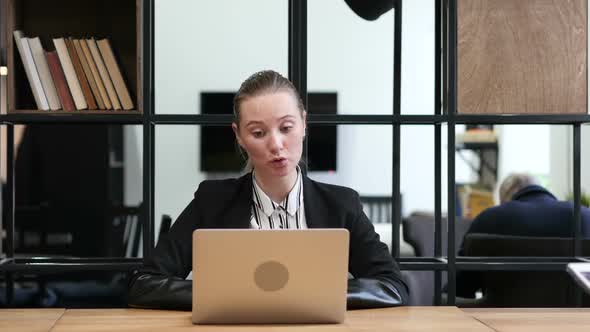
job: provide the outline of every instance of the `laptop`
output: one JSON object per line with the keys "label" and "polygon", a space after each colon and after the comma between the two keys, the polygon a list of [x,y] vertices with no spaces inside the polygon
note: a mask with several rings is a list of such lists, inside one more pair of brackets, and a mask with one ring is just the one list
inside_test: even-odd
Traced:
{"label": "laptop", "polygon": [[200,229],[193,232],[193,270],[192,321],[196,324],[258,324],[301,323],[341,323],[345,318],[348,271],[349,231],[345,229],[265,230],[243,229]]}

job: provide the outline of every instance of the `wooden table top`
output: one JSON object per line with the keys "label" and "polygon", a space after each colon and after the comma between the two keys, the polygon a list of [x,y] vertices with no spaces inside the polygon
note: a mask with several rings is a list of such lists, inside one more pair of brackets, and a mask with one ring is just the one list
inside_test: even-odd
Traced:
{"label": "wooden table top", "polygon": [[0,309],[0,331],[21,332],[43,332],[50,331],[54,326],[61,316],[65,313],[66,309]]}
{"label": "wooden table top", "polygon": [[[37,331],[72,332],[125,331],[139,331],[143,332],[156,331],[172,332],[181,331],[300,331],[310,332],[315,331],[328,331],[332,332],[347,331],[472,331],[491,331],[486,326],[455,307],[401,307],[393,308],[352,311],[347,312],[347,318],[343,324],[307,325],[296,324],[292,325],[192,325],[190,312],[154,310],[128,309],[69,309],[55,312],[55,317],[61,316],[55,325],[46,324],[47,329],[24,329],[18,330],[11,327],[30,322],[31,326],[40,326],[38,314],[43,309],[21,309],[19,314],[21,323],[14,321],[3,324],[9,329],[0,329],[0,331]],[[0,310],[0,320],[5,316],[11,316],[8,312]]]}
{"label": "wooden table top", "polygon": [[161,331],[167,332],[186,331],[259,331],[265,332],[282,331],[302,331],[306,332],[321,331],[339,332],[344,331],[499,331],[505,332],[518,331],[557,331],[561,332],[590,331],[590,308],[557,308],[551,309],[495,308],[459,309],[455,307],[401,307],[380,309],[348,311],[344,324],[308,325],[283,325],[279,324],[261,325],[192,325],[190,312],[176,311],[129,309],[0,309],[0,332],[8,331],[13,332],[71,332],[134,331],[138,332]]}
{"label": "wooden table top", "polygon": [[583,331],[590,331],[590,308],[472,308],[463,310],[466,314],[470,315],[488,326],[498,331],[507,332],[515,331],[524,332],[531,332],[560,331],[566,332]]}

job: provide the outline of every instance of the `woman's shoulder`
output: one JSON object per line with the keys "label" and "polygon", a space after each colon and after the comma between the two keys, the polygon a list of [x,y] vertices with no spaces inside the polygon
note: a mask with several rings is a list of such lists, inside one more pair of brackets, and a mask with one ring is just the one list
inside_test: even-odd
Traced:
{"label": "woman's shoulder", "polygon": [[195,196],[200,195],[208,195],[225,194],[233,192],[251,184],[251,174],[249,173],[237,178],[230,178],[209,180],[205,180],[200,183],[195,193]]}
{"label": "woman's shoulder", "polygon": [[[337,202],[341,205],[348,206],[355,206],[359,199],[359,195],[358,192],[351,188],[344,186],[320,182],[308,178],[304,183],[304,192],[309,192],[320,197]],[[312,187],[306,190],[305,187],[306,186]]]}

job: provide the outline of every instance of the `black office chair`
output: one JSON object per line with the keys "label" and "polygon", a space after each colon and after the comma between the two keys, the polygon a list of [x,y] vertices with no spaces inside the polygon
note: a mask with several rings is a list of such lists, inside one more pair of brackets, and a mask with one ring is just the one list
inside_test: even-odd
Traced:
{"label": "black office chair", "polygon": [[[569,275],[565,271],[481,271],[484,297],[478,304],[483,307],[571,307],[576,306],[576,291],[581,291]],[[478,257],[487,256],[493,257],[500,256],[527,257],[568,257],[572,255],[573,249],[573,243],[571,238],[514,236],[472,233],[466,236],[464,245],[465,255]],[[583,240],[583,255],[590,255],[590,239]],[[584,306],[590,305],[590,297],[585,296],[583,300]]]}
{"label": "black office chair", "polygon": [[[434,257],[435,221],[433,215],[427,214],[415,213],[403,219],[403,237],[405,241],[414,247],[417,257]],[[409,284],[411,290],[410,297],[410,305],[425,306],[434,305],[434,279],[435,273],[432,271],[403,271]],[[457,218],[455,225],[455,235],[456,253],[458,250],[463,237],[471,225],[471,221],[467,219]],[[442,255],[447,256],[447,219],[442,217],[441,224],[441,233]],[[443,272],[441,279],[442,286],[446,284],[447,280],[446,272]]]}
{"label": "black office chair", "polygon": [[[415,213],[403,219],[403,234],[404,240],[414,247],[417,257],[430,257],[434,256],[435,222],[433,215]],[[455,218],[455,247],[457,252],[465,234],[471,225],[471,220],[459,217]],[[447,241],[448,237],[447,217],[441,218],[441,233],[442,255],[447,256]]]}

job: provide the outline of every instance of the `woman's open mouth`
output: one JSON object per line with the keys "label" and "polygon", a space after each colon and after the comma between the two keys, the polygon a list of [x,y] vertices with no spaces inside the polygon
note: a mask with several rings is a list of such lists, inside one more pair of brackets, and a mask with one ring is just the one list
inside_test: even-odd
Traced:
{"label": "woman's open mouth", "polygon": [[272,167],[277,168],[285,167],[287,164],[288,160],[285,158],[273,158],[271,162]]}

